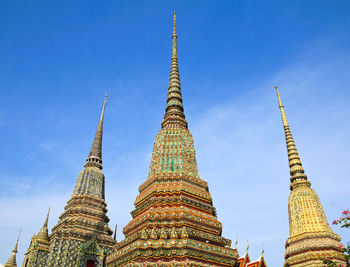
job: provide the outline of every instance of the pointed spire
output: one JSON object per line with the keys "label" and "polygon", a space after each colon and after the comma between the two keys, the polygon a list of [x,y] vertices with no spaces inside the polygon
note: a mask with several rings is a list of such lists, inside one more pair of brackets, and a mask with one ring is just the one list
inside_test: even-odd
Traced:
{"label": "pointed spire", "polygon": [[22,228],[20,228],[20,229],[17,240],[11,255],[7,262],[6,262],[4,266],[7,267],[17,267],[16,258],[16,254],[18,251],[18,244]]}
{"label": "pointed spire", "polygon": [[176,20],[176,12],[174,12],[174,20],[172,40],[172,47],[171,66],[169,82],[166,110],[166,112],[162,124],[162,128],[174,128],[176,127],[187,128],[187,122],[185,119],[182,97],[180,81],[178,65],[177,48]]}
{"label": "pointed spire", "polygon": [[242,266],[246,266],[246,264],[250,262],[250,259],[248,254],[249,246],[249,242],[247,239],[247,246],[246,251],[244,256],[244,260],[243,261]]}
{"label": "pointed spire", "polygon": [[115,226],[114,236],[113,239],[116,240],[117,228],[117,223]]}
{"label": "pointed spire", "polygon": [[106,93],[105,97],[99,122],[95,136],[89,155],[84,166],[84,167],[93,166],[97,167],[102,170],[102,145],[103,127],[103,123],[105,108],[107,96],[107,94]]}
{"label": "pointed spire", "polygon": [[174,10],[173,17],[174,15],[173,22],[173,27],[172,44],[172,58],[177,58],[177,42],[176,25],[176,13]]}
{"label": "pointed spire", "polygon": [[20,236],[22,229],[22,227],[21,227],[19,232],[15,246],[13,250],[14,253],[17,253],[18,251],[18,244]]}
{"label": "pointed spire", "polygon": [[264,259],[264,254],[263,256],[264,252],[264,244],[262,250],[261,255],[259,260],[259,264],[258,267],[265,267],[266,265]]}
{"label": "pointed spire", "polygon": [[236,235],[235,249],[237,250],[238,240],[238,236]]}
{"label": "pointed spire", "polygon": [[43,226],[46,227],[48,226],[48,222],[50,211],[50,207],[49,207],[45,221]]}
{"label": "pointed spire", "polygon": [[42,227],[39,232],[37,236],[37,239],[44,241],[49,242],[48,227],[48,222],[50,210],[50,207],[49,207],[46,218]]}
{"label": "pointed spire", "polygon": [[278,88],[279,87],[275,86],[282,118],[283,125],[285,133],[285,137],[286,141],[288,156],[290,171],[291,179],[291,183],[292,183],[297,180],[301,179],[302,180],[307,180],[307,177],[302,166],[302,164],[295,145],[290,129],[281,99],[279,93]]}

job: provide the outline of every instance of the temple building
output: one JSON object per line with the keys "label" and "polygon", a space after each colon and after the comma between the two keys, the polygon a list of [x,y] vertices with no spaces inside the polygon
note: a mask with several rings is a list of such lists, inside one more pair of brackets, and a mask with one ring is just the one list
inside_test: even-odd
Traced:
{"label": "temple building", "polygon": [[342,249],[344,247],[340,242],[340,237],[332,231],[328,223],[317,193],[311,187],[311,182],[308,181],[305,173],[292,136],[282,102],[276,85],[276,90],[285,134],[291,178],[290,179],[291,183],[290,188],[291,192],[289,197],[288,204],[290,235],[285,245],[286,249],[285,256],[285,262],[284,266],[294,266],[298,267],[313,266],[313,267],[324,266],[323,259],[332,259],[338,266],[346,266]]}
{"label": "temple building", "polygon": [[[249,242],[245,253],[244,256],[238,258],[237,263],[235,267],[267,267],[263,256],[264,250],[264,248],[259,259],[255,261],[251,261],[248,253],[249,247]],[[235,247],[237,250],[237,241]]]}
{"label": "temple building", "polygon": [[238,258],[237,265],[235,266],[240,267],[265,267],[267,266],[264,259],[263,255],[262,253],[259,259],[255,261],[251,261],[249,256],[247,252],[243,257]]}
{"label": "temple building", "polygon": [[106,256],[114,250],[116,243],[112,236],[113,232],[108,225],[109,219],[106,215],[107,211],[105,199],[105,178],[102,172],[102,147],[103,121],[106,102],[106,97],[105,97],[99,122],[91,150],[82,171],[78,176],[72,196],[68,201],[64,211],[60,216],[59,221],[52,229],[52,233],[48,235],[48,214],[44,224],[39,233],[33,236],[31,243],[25,255],[23,263],[23,267],[44,267],[48,266],[53,267],[104,267]]}
{"label": "temple building", "polygon": [[231,241],[221,236],[222,230],[222,224],[218,221],[209,191],[207,183],[199,177],[193,139],[188,127],[184,112],[180,82],[177,51],[176,16],[174,12],[174,24],[173,28],[171,66],[166,108],[164,118],[161,124],[161,128],[155,139],[148,178],[139,188],[139,193],[135,201],[135,208],[131,213],[133,219],[122,229],[126,238],[117,244],[116,251],[107,257],[107,266],[111,267],[118,266],[233,266],[237,263],[238,254],[236,249],[230,248]]}

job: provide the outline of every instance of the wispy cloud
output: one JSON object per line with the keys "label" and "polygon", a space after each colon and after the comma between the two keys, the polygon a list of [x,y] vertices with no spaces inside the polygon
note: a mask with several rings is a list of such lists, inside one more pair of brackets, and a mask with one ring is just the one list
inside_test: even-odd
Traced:
{"label": "wispy cloud", "polygon": [[59,146],[56,142],[47,140],[46,141],[42,141],[39,145],[40,148],[45,151],[49,151],[53,149],[58,147]]}

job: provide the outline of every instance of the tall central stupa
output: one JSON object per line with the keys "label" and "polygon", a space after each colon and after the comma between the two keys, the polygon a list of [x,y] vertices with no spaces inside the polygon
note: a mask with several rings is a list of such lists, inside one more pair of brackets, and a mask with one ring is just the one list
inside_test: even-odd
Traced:
{"label": "tall central stupa", "polygon": [[135,208],[131,213],[133,218],[123,230],[125,239],[117,244],[117,250],[107,257],[107,266],[234,266],[238,257],[237,250],[230,248],[231,241],[221,236],[222,230],[222,224],[218,221],[208,188],[208,184],[199,177],[193,139],[188,127],[184,112],[178,66],[176,25],[176,16],[174,12],[174,23],[172,39],[172,48],[171,67],[165,116],[155,140],[148,179],[139,188],[139,193],[135,202]]}

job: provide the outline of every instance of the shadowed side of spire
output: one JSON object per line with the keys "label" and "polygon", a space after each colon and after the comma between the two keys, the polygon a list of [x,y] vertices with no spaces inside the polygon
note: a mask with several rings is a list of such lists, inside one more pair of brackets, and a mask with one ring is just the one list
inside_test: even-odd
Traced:
{"label": "shadowed side of spire", "polygon": [[168,91],[167,99],[166,112],[162,124],[162,128],[174,128],[176,127],[187,128],[187,122],[185,119],[180,82],[179,70],[178,66],[177,47],[176,21],[176,12],[174,12],[174,19],[172,41],[172,47],[171,66]]}
{"label": "shadowed side of spire", "polygon": [[45,221],[37,236],[38,239],[40,240],[49,242],[48,227],[48,221],[49,217],[50,209],[49,207],[48,211]]}
{"label": "shadowed side of spire", "polygon": [[18,244],[22,228],[21,228],[19,232],[17,240],[11,255],[7,262],[6,262],[4,266],[7,267],[17,267],[16,258],[16,254],[18,251]]}
{"label": "shadowed side of spire", "polygon": [[102,170],[102,147],[103,127],[103,123],[105,107],[106,103],[107,95],[105,95],[105,97],[99,122],[98,126],[92,146],[88,157],[84,166],[84,167],[93,166],[97,167]]}
{"label": "shadowed side of spire", "polygon": [[279,87],[275,86],[282,118],[283,125],[285,133],[285,137],[286,141],[288,156],[290,170],[291,180],[292,184],[295,181],[300,179],[307,180],[307,177],[302,166],[302,164],[295,145],[290,129],[281,99],[279,93],[278,88]]}
{"label": "shadowed side of spire", "polygon": [[116,240],[117,230],[117,225],[116,223],[115,228],[113,239]]}

